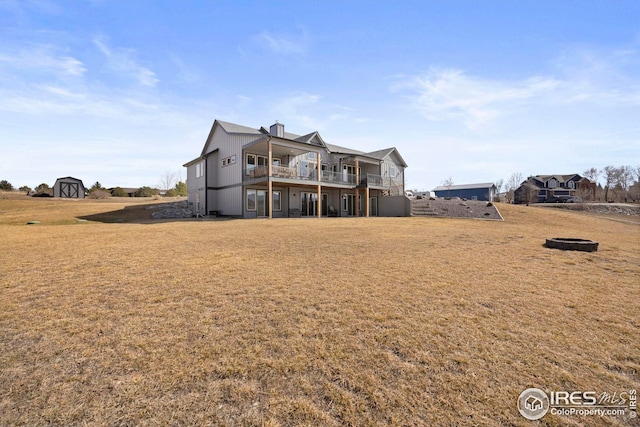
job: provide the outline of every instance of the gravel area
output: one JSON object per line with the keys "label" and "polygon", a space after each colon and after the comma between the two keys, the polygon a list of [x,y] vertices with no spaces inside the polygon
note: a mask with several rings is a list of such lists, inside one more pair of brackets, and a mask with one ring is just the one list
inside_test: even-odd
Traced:
{"label": "gravel area", "polygon": [[495,220],[504,220],[495,205],[485,201],[476,201],[457,199],[450,200],[440,199],[434,200],[414,200],[414,204],[421,204],[428,203],[430,209],[434,212],[436,216],[444,217],[463,218],[490,219]]}
{"label": "gravel area", "polygon": [[566,203],[562,204],[537,204],[534,206],[539,206],[553,208],[557,208],[581,211],[585,211],[590,213],[608,215],[617,215],[640,216],[640,205],[617,203],[579,203],[571,204]]}
{"label": "gravel area", "polygon": [[169,218],[190,218],[194,215],[188,207],[187,201],[181,201],[179,202],[174,202],[167,205],[166,204],[154,206],[150,206],[146,209],[155,210],[151,215],[154,219]]}

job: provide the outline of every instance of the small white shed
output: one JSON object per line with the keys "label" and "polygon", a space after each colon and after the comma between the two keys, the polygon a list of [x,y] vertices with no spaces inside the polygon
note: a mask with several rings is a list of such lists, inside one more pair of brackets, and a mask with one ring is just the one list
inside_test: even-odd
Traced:
{"label": "small white shed", "polygon": [[55,183],[53,189],[53,193],[54,197],[67,198],[75,198],[80,199],[85,198],[86,189],[83,184],[82,180],[76,178],[70,177],[65,177],[63,178],[58,178]]}

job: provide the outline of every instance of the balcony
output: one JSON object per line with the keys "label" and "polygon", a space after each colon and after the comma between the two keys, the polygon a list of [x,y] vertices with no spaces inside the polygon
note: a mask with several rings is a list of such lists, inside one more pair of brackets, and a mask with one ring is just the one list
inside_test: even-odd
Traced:
{"label": "balcony", "polygon": [[372,174],[367,174],[360,178],[360,186],[365,187],[383,189],[389,189],[395,187],[402,186],[402,179],[393,178],[388,176],[384,176]]}
{"label": "balcony", "polygon": [[[327,186],[335,185],[338,186],[347,186],[352,188],[356,186],[356,176],[351,174],[333,172],[329,171],[321,171],[321,177],[320,182],[317,178],[317,169],[307,170],[301,170],[295,167],[281,166],[272,166],[272,171],[271,176],[272,180],[282,182],[288,182],[297,184],[312,183],[315,185],[320,184]],[[243,181],[255,183],[267,180],[269,172],[267,166],[261,166],[243,170]]]}
{"label": "balcony", "polygon": [[322,182],[327,182],[340,184],[354,186],[356,185],[356,175],[344,173],[335,172],[324,170],[321,175]]}
{"label": "balcony", "polygon": [[[281,182],[287,182],[293,184],[306,184],[342,187],[353,188],[357,187],[362,188],[369,188],[389,190],[395,188],[402,188],[402,180],[395,178],[373,174],[363,174],[358,183],[356,175],[325,170],[321,171],[320,181],[317,178],[317,170],[299,170],[301,168],[285,166],[273,166],[271,177],[272,181]],[[269,171],[267,166],[260,166],[243,170],[243,182],[248,183],[259,183],[267,180]]]}

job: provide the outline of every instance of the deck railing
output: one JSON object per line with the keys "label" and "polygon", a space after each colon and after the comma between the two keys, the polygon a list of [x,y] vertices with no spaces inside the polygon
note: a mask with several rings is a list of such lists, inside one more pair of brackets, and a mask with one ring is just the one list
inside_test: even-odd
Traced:
{"label": "deck railing", "polygon": [[[367,173],[360,176],[360,180],[358,183],[355,175],[342,172],[334,172],[326,170],[321,171],[321,182],[351,185],[362,185],[368,187],[376,187],[388,189],[402,185],[402,180],[390,177]],[[299,180],[317,181],[317,170],[301,171],[297,167],[281,166],[272,166],[272,177]],[[252,180],[258,178],[266,178],[268,175],[268,166],[260,166],[244,170],[244,180]]]}
{"label": "deck railing", "polygon": [[361,184],[370,187],[378,187],[389,188],[397,186],[402,184],[401,180],[387,176],[383,176],[374,174],[367,174],[361,179]]}
{"label": "deck railing", "polygon": [[[304,171],[299,171],[296,167],[280,166],[272,166],[272,177],[305,180],[316,180],[317,175],[315,170],[306,172]],[[269,172],[267,166],[260,166],[244,170],[244,180],[249,180],[267,177]]]}
{"label": "deck railing", "polygon": [[356,176],[352,174],[341,173],[339,172],[335,172],[324,170],[326,171],[322,171],[321,177],[322,181],[336,183],[344,184],[355,185],[356,181]]}

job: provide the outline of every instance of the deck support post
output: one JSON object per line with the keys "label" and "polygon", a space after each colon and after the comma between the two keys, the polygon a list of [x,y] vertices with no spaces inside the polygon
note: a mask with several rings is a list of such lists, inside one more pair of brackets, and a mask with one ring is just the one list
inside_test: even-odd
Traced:
{"label": "deck support post", "polygon": [[321,184],[318,184],[317,187],[317,200],[318,198],[317,205],[317,217],[320,218],[321,218],[322,214],[322,205],[321,188]]}
{"label": "deck support post", "polygon": [[365,216],[368,217],[370,216],[370,206],[369,202],[370,198],[370,191],[368,187],[369,186],[365,187],[365,198],[366,196],[365,205],[366,212]]}
{"label": "deck support post", "polygon": [[269,220],[273,218],[273,208],[272,204],[273,200],[272,175],[273,171],[272,164],[273,164],[272,157],[272,145],[270,137],[268,140],[268,172],[267,179],[268,187],[267,196],[268,216]]}
{"label": "deck support post", "polygon": [[[317,217],[321,219],[322,213],[322,203],[321,188],[321,184],[317,184],[317,199],[318,197],[317,206]],[[321,168],[321,153],[317,151],[317,181],[320,182],[322,173]]]}
{"label": "deck support post", "polygon": [[356,157],[355,162],[355,212],[356,217],[360,217],[360,196],[358,187],[360,184],[360,179],[361,179],[359,171],[359,161]]}

